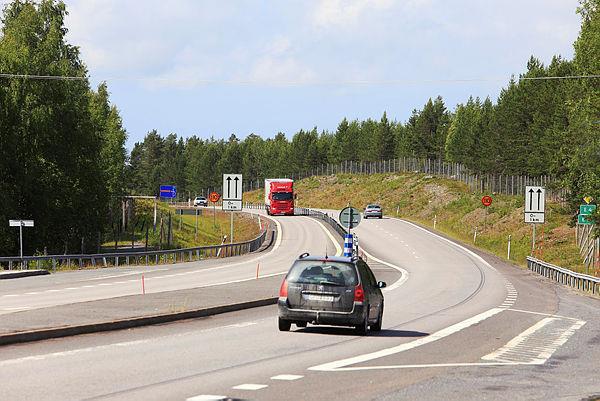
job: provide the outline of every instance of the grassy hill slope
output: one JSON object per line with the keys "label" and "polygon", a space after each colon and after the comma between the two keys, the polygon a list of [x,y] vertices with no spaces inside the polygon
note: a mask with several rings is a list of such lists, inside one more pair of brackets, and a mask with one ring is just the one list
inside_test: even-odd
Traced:
{"label": "grassy hill slope", "polygon": [[[295,189],[298,194],[298,206],[339,209],[349,204],[362,210],[369,203],[375,202],[383,205],[385,215],[400,217],[430,227],[437,221],[436,229],[453,238],[472,244],[475,228],[477,232],[476,246],[487,250],[506,259],[508,238],[511,234],[511,260],[524,266],[526,257],[531,251],[531,225],[523,223],[524,213],[523,196],[512,196],[487,194],[493,196],[493,204],[486,208],[481,203],[482,193],[471,193],[467,186],[461,182],[418,174],[404,173],[390,174],[358,175],[340,175],[313,177],[296,182]],[[575,241],[575,229],[568,226],[571,214],[558,203],[546,203],[546,224],[538,226],[536,256],[548,262],[582,272],[583,267]],[[261,202],[263,194],[262,190],[249,193],[245,200]]]}

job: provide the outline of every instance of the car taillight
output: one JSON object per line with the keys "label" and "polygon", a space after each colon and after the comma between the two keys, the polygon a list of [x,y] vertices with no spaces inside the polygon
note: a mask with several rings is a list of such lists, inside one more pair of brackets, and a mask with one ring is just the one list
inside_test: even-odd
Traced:
{"label": "car taillight", "polygon": [[287,298],[288,294],[288,288],[287,281],[285,278],[280,288],[279,296]]}
{"label": "car taillight", "polygon": [[360,284],[355,287],[354,296],[354,301],[357,302],[364,302],[364,292],[363,288],[361,284]]}

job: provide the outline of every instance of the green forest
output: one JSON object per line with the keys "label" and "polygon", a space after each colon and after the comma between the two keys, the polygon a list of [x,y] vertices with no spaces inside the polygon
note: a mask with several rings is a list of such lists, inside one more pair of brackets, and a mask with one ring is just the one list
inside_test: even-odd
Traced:
{"label": "green forest", "polygon": [[[586,194],[600,200],[600,0],[580,0],[581,30],[574,43],[574,56],[571,61],[556,55],[547,66],[533,56],[524,62],[524,72],[507,83],[497,99],[468,98],[456,106],[448,105],[435,93],[425,105],[417,105],[406,122],[390,121],[385,111],[378,117],[362,121],[342,119],[334,132],[310,128],[292,134],[274,133],[267,139],[253,133],[242,139],[233,134],[226,140],[194,136],[183,138],[174,133],[163,136],[154,129],[128,153],[125,146],[127,135],[117,108],[110,100],[108,86],[90,87],[88,71],[77,46],[66,42],[65,5],[57,0],[38,1],[14,1],[4,7],[0,40],[0,183],[0,220],[26,218],[35,219],[35,234],[27,238],[27,254],[46,251],[50,253],[79,252],[81,248],[93,250],[100,239],[119,218],[120,197],[124,195],[156,195],[160,184],[176,184],[180,195],[185,198],[219,186],[222,173],[241,172],[246,182],[268,177],[292,176],[323,164],[347,161],[378,161],[406,156],[462,163],[474,172],[496,174],[551,175],[568,191],[573,203]],[[13,228],[0,223],[0,255],[15,255],[18,251],[18,239]],[[33,79],[16,75],[66,76],[74,79]]]}

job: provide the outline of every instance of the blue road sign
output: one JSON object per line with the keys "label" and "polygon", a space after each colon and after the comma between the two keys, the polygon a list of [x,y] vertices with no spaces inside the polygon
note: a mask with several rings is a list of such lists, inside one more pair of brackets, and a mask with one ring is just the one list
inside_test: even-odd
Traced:
{"label": "blue road sign", "polygon": [[176,186],[170,185],[161,185],[160,188],[160,197],[165,198],[174,198],[178,195],[177,194]]}

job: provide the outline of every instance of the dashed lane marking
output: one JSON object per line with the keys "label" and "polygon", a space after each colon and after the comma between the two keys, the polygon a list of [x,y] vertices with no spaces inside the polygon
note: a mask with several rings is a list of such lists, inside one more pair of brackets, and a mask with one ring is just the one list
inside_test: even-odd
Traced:
{"label": "dashed lane marking", "polygon": [[221,401],[226,400],[230,397],[225,396],[215,395],[200,395],[189,398],[187,398],[186,401]]}
{"label": "dashed lane marking", "polygon": [[300,375],[284,374],[280,375],[274,376],[269,379],[273,380],[276,380],[291,381],[300,379],[304,377],[305,376]]}
{"label": "dashed lane marking", "polygon": [[232,389],[239,390],[245,390],[254,391],[266,388],[269,385],[261,384],[254,384],[248,383],[250,384],[243,384],[236,386],[232,387]]}

